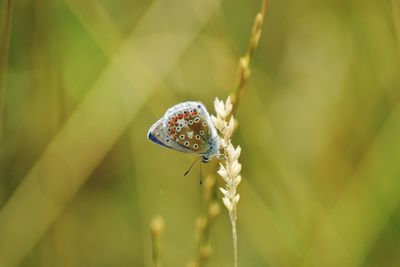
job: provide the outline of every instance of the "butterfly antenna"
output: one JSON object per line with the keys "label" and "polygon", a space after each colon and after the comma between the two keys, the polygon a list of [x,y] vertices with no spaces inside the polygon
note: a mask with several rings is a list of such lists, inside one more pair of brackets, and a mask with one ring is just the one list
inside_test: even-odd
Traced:
{"label": "butterfly antenna", "polygon": [[222,138],[221,133],[222,135],[222,131],[224,131],[226,127],[222,128],[219,132],[219,130],[217,130],[217,136],[214,137],[213,141],[218,137]]}
{"label": "butterfly antenna", "polygon": [[200,159],[200,157],[198,158],[193,162],[189,168],[184,174],[185,177],[190,171],[193,167],[196,162]]}

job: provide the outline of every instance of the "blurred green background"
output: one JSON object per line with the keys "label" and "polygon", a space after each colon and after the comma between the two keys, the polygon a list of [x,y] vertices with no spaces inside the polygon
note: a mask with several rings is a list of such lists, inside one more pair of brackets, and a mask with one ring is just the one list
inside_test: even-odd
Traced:
{"label": "blurred green background", "polygon": [[[171,105],[188,100],[200,100],[213,112],[212,103],[215,97],[224,98],[234,89],[237,60],[245,51],[254,17],[261,1],[182,0],[126,1],[98,1],[0,0],[1,45],[7,41],[4,34],[8,3],[13,2],[8,60],[1,68],[0,167],[0,266],[152,266],[149,221],[158,214],[164,217],[166,226],[163,242],[163,266],[185,266],[195,253],[195,220],[202,211],[202,191],[196,170],[186,177],[181,176],[195,157],[161,148],[146,140],[146,131]],[[237,114],[239,126],[233,143],[242,145],[243,180],[239,187],[241,198],[238,209],[239,266],[400,266],[400,67],[399,63],[400,5],[399,1],[337,0],[272,1],[267,13],[260,42],[252,66],[252,74]],[[215,267],[232,266],[232,246],[227,211],[223,209],[211,230],[212,256],[206,266]],[[203,173],[212,172],[211,166],[203,166]]]}

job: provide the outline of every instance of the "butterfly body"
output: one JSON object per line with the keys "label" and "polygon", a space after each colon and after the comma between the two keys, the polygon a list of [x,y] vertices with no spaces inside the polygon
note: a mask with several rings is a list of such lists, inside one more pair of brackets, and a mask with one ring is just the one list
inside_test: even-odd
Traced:
{"label": "butterfly body", "polygon": [[209,114],[204,105],[200,102],[188,101],[176,105],[167,110],[164,116],[155,123],[150,128],[147,135],[150,140],[159,145],[182,152],[195,154],[201,156],[203,162],[207,162],[211,160],[214,155],[218,157],[219,151],[219,138],[215,127],[212,122]]}

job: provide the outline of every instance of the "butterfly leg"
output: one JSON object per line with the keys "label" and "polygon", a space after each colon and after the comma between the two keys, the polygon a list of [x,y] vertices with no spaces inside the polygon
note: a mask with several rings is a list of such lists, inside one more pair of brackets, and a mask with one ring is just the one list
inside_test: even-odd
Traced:
{"label": "butterfly leg", "polygon": [[204,179],[202,174],[201,165],[202,164],[201,161],[199,165],[200,167],[200,171],[199,176],[200,174],[200,181],[199,179],[200,186],[203,186],[204,184]]}
{"label": "butterfly leg", "polygon": [[[222,160],[226,161],[228,157],[226,153],[226,148],[224,147],[220,147],[218,153],[217,157],[220,158],[222,158]],[[221,154],[221,150],[223,151]]]}

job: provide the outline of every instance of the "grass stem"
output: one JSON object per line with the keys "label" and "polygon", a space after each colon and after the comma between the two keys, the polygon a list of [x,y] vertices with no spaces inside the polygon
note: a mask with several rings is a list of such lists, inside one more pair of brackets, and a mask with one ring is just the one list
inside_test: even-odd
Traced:
{"label": "grass stem", "polygon": [[233,214],[230,214],[230,219],[232,227],[232,237],[233,245],[234,263],[234,267],[237,267],[238,265],[238,260],[237,243],[237,236],[236,223],[236,219]]}

